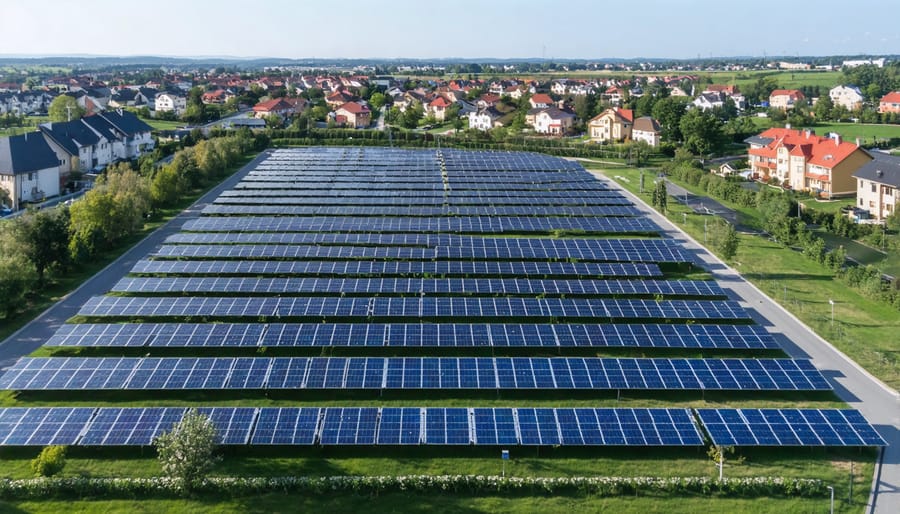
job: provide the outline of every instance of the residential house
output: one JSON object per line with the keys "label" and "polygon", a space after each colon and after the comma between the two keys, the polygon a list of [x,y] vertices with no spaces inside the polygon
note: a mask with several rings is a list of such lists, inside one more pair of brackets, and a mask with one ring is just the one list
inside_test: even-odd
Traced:
{"label": "residential house", "polygon": [[853,111],[861,107],[864,100],[864,97],[859,88],[852,85],[839,85],[829,90],[829,96],[834,105],[843,107],[849,111]]}
{"label": "residential house", "polygon": [[301,112],[305,108],[306,100],[301,98],[292,99],[286,98],[276,98],[256,104],[253,108],[255,118],[265,118],[271,115],[277,115],[283,120]]}
{"label": "residential house", "polygon": [[556,107],[551,107],[541,110],[534,118],[533,128],[536,132],[541,134],[556,135],[564,135],[571,132],[574,126],[575,114],[562,110]]}
{"label": "residential house", "polygon": [[811,131],[794,130],[789,128],[771,128],[744,141],[749,144],[748,159],[752,173],[765,180],[776,179],[784,186],[797,190],[812,191],[822,196],[829,197],[852,195],[856,193],[857,188],[856,181],[852,175],[863,165],[873,158],[857,144],[844,141],[836,134],[826,137],[817,136]]}
{"label": "residential house", "polygon": [[445,121],[448,111],[453,104],[454,103],[441,96],[437,96],[425,106],[425,113],[434,117],[439,122]]}
{"label": "residential house", "polygon": [[56,153],[60,166],[60,172],[64,180],[70,171],[86,171],[103,168],[111,162],[134,159],[145,153],[152,151],[154,147],[154,141],[151,136],[152,128],[132,113],[120,110],[114,110],[68,122],[47,123],[38,127],[52,150]]}
{"label": "residential house", "polygon": [[496,105],[502,99],[499,95],[488,93],[486,93],[477,100],[476,104],[479,109],[488,107],[492,107]]}
{"label": "residential house", "polygon": [[769,101],[769,107],[784,110],[790,110],[800,101],[805,99],[805,95],[801,91],[794,89],[790,90],[780,89],[776,89],[770,94]]}
{"label": "residential house", "polygon": [[137,98],[138,92],[136,89],[122,88],[111,94],[108,107],[112,108],[135,107]]}
{"label": "residential house", "polygon": [[703,93],[717,93],[723,96],[723,106],[725,99],[731,99],[734,103],[737,109],[742,110],[746,108],[746,99],[740,92],[738,86],[734,85],[725,85],[711,84],[704,89]]}
{"label": "residential house", "polygon": [[616,106],[620,105],[624,99],[626,95],[625,91],[622,87],[611,86],[600,96],[605,100],[611,105]]}
{"label": "residential house", "polygon": [[60,183],[59,161],[56,155],[38,131],[0,139],[0,187],[6,191],[11,199],[13,209],[21,208],[24,202],[40,201],[45,198],[59,195]]}
{"label": "residential house", "polygon": [[154,110],[157,112],[173,112],[176,116],[180,116],[186,111],[187,98],[183,93],[177,92],[165,91],[157,94],[155,98],[155,106]]}
{"label": "residential house", "polygon": [[880,221],[895,213],[900,205],[900,157],[880,152],[871,152],[873,160],[861,166],[853,175],[857,182],[857,206],[862,209],[868,211],[870,217]]}
{"label": "residential house", "polygon": [[358,98],[349,92],[345,90],[339,90],[327,96],[326,96],[325,100],[327,105],[332,108],[336,108],[349,102],[353,102],[358,100]]}
{"label": "residential house", "polygon": [[221,88],[206,92],[200,97],[203,104],[214,104],[219,105],[223,104],[230,99],[235,97],[235,94],[229,90]]}
{"label": "residential house", "polygon": [[340,107],[334,112],[335,122],[339,125],[354,128],[367,128],[371,123],[371,110],[366,106],[357,102],[348,102]]}
{"label": "residential house", "polygon": [[615,107],[607,109],[591,119],[588,123],[588,134],[592,142],[598,142],[623,141],[632,137],[632,128],[634,124],[633,111],[628,109],[623,109]]}
{"label": "residential house", "polygon": [[468,116],[468,128],[483,131],[487,131],[495,127],[495,125],[503,116],[495,107],[487,107],[486,108],[480,109],[474,112],[470,112]]}
{"label": "residential house", "polygon": [[900,90],[895,92],[890,92],[882,97],[879,103],[879,113],[900,113]]}
{"label": "residential house", "polygon": [[697,108],[704,111],[716,108],[720,108],[724,106],[725,98],[724,94],[717,92],[703,92],[692,102],[693,107]]}
{"label": "residential house", "polygon": [[529,98],[529,102],[532,109],[545,109],[555,105],[555,103],[552,98],[548,95],[544,93],[536,93]]}
{"label": "residential house", "polygon": [[654,118],[647,116],[635,118],[631,133],[631,139],[636,142],[643,141],[654,147],[658,147],[660,143],[661,133],[661,128],[658,122]]}

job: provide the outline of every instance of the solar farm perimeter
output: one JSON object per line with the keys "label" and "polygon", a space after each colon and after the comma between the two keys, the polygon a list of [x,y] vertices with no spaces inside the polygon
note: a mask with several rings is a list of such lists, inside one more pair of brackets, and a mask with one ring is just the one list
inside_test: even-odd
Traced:
{"label": "solar farm perimeter", "polygon": [[[387,457],[400,446],[455,446],[462,456],[480,446],[534,452],[524,447],[700,447],[711,444],[744,447],[865,447],[885,444],[876,431],[854,409],[740,408],[740,401],[818,397],[833,401],[830,384],[809,361],[785,358],[774,338],[713,281],[683,279],[694,258],[618,192],[595,180],[576,163],[537,154],[359,148],[278,149],[144,260],[105,295],[90,299],[75,318],[44,343],[50,357],[23,357],[0,377],[0,388],[19,392],[20,407],[0,408],[0,445],[9,447],[59,444],[90,447],[146,446],[180,419],[189,405],[213,418],[221,445],[307,447],[362,446],[378,448]],[[731,408],[691,408],[665,398],[700,399],[705,393],[736,396]],[[654,398],[652,409],[609,406],[619,397]],[[140,407],[158,394],[169,406]],[[485,405],[491,398],[505,400],[505,406]]]}

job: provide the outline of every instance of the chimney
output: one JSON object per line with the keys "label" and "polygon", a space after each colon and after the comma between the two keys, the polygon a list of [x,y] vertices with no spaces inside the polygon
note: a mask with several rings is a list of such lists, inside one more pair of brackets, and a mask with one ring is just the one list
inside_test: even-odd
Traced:
{"label": "chimney", "polygon": [[841,144],[841,138],[840,134],[836,133],[832,133],[831,136],[837,146]]}
{"label": "chimney", "polygon": [[785,129],[791,129],[791,125],[790,123],[786,123],[785,125]]}
{"label": "chimney", "polygon": [[860,147],[861,147],[862,141],[860,137],[857,137],[855,141],[857,146]]}
{"label": "chimney", "polygon": [[808,139],[810,138],[811,134],[811,130],[807,129],[805,131],[805,138]]}

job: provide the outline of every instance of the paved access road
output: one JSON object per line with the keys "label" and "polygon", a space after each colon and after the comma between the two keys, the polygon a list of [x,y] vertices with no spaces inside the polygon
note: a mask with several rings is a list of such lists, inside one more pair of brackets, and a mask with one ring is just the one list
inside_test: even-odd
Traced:
{"label": "paved access road", "polygon": [[866,511],[878,514],[895,514],[900,512],[900,395],[875,378],[819,336],[797,318],[744,279],[740,274],[713,255],[673,223],[647,205],[644,201],[601,174],[594,173],[598,179],[621,191],[649,214],[652,219],[663,228],[664,234],[683,243],[685,247],[695,253],[697,264],[710,271],[731,297],[749,311],[756,321],[767,328],[791,357],[809,359],[829,380],[838,396],[852,407],[859,410],[889,444],[884,450],[880,470],[876,466],[877,486]]}
{"label": "paved access road", "polygon": [[30,354],[39,347],[68,319],[76,314],[89,297],[107,293],[118,280],[129,272],[136,262],[158,247],[168,236],[178,232],[186,221],[198,217],[203,208],[226,190],[231,189],[251,169],[268,155],[268,151],[262,153],[240,170],[211,190],[184,211],[148,236],[108,266],[85,282],[77,289],[55,304],[0,344],[0,369],[4,369],[12,364],[21,356]]}

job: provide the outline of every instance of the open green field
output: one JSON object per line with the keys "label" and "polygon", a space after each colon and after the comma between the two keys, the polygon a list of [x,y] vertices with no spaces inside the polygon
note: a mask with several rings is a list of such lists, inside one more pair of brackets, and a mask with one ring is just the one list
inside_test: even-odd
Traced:
{"label": "open green field", "polygon": [[838,71],[830,71],[800,70],[798,71],[763,71],[741,72],[716,72],[707,74],[717,83],[732,84],[740,86],[754,83],[761,78],[773,78],[781,89],[795,89],[806,86],[816,86],[829,89],[842,82],[842,73]]}
{"label": "open green field", "polygon": [[[829,133],[838,133],[845,141],[854,141],[859,137],[863,146],[880,140],[900,138],[900,125],[884,124],[843,123],[835,122],[822,122],[809,127],[815,131],[817,135],[824,136]],[[776,124],[771,119],[754,116],[750,118],[758,129],[762,131],[775,126],[780,127],[784,124]],[[808,127],[793,127],[801,130]]]}
{"label": "open green field", "polygon": [[181,121],[171,121],[155,119],[146,119],[142,118],[142,122],[143,121],[152,127],[154,131],[165,130],[174,130],[182,128],[185,126],[185,122]]}
{"label": "open green field", "polygon": [[[900,312],[888,306],[867,299],[833,278],[830,270],[808,259],[798,252],[784,248],[758,236],[742,235],[737,257],[731,263],[741,274],[864,368],[894,389],[900,388],[900,341],[895,337],[900,327]],[[694,214],[676,202],[670,200],[668,216],[699,242],[703,241],[703,216]],[[637,195],[639,171],[625,168],[608,171],[609,176]],[[827,299],[832,299],[836,302],[834,326],[830,322],[830,306]],[[687,213],[687,225],[683,224],[683,213]],[[644,193],[643,198],[649,203],[649,195]],[[627,182],[615,178],[626,177]]]}

